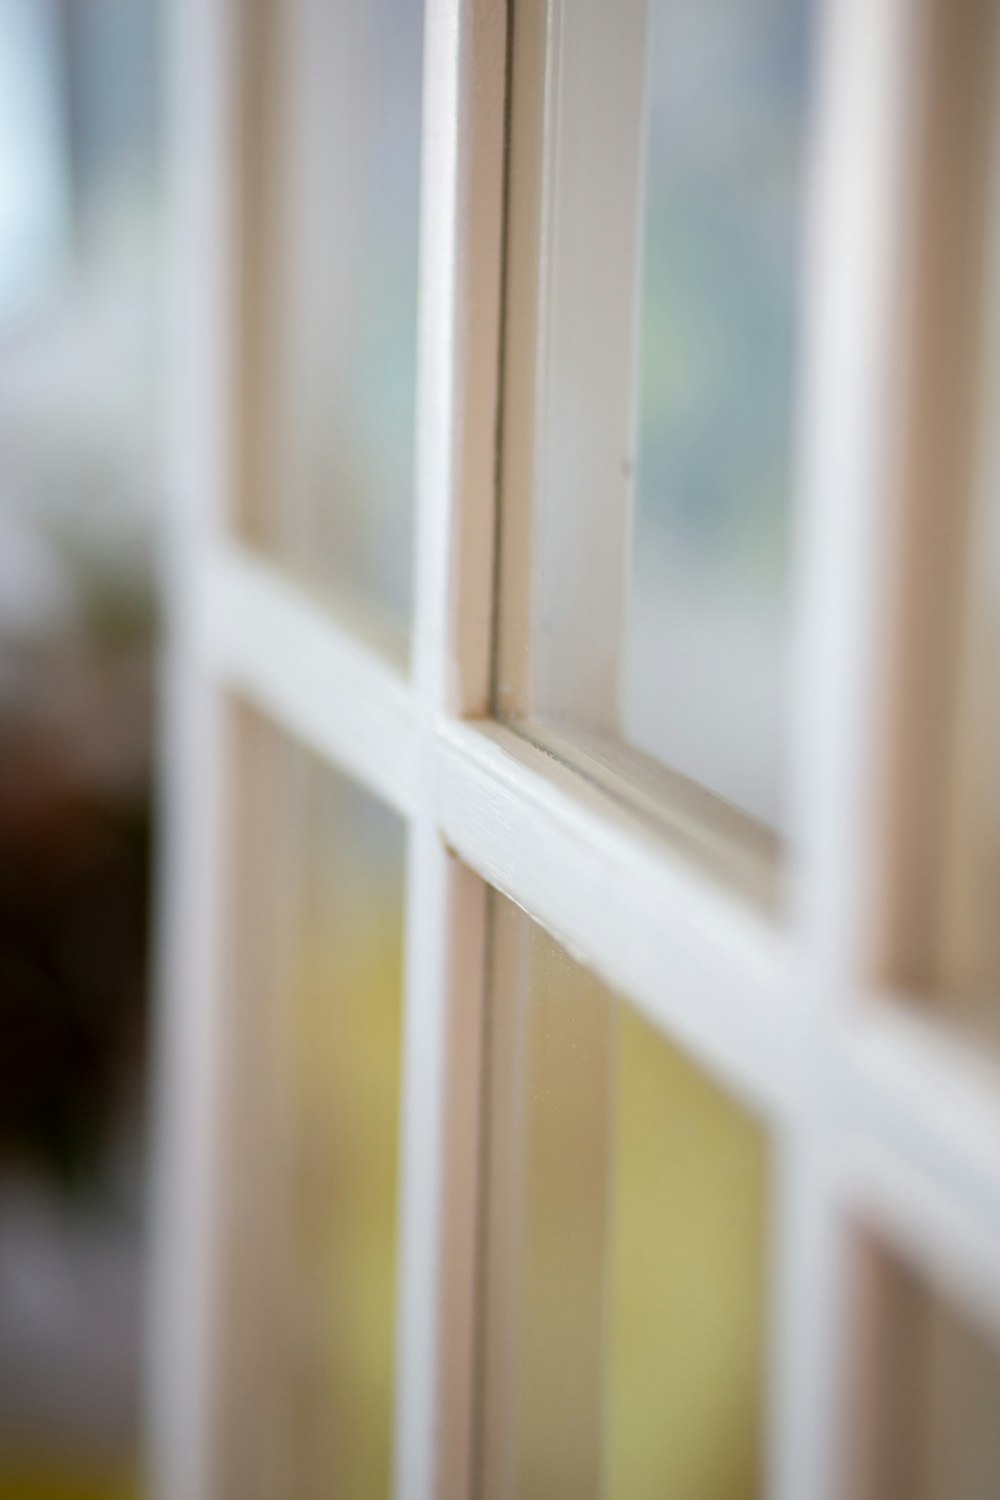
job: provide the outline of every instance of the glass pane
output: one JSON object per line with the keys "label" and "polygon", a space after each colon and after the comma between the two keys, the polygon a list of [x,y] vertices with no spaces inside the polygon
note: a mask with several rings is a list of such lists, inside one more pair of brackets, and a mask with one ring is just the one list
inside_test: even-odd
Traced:
{"label": "glass pane", "polygon": [[418,0],[291,0],[257,7],[250,38],[251,54],[244,105],[248,160],[246,189],[244,314],[247,376],[245,426],[244,523],[252,538],[313,587],[358,592],[403,625],[410,606],[423,7]]}
{"label": "glass pane", "polygon": [[872,1268],[876,1321],[874,1421],[871,1425],[860,1492],[863,1500],[994,1500],[1000,1492],[1000,1343],[993,1342],[907,1267],[885,1252],[877,1251]]}
{"label": "glass pane", "polygon": [[[996,692],[1000,662],[1000,506],[996,485],[1000,455],[990,418],[985,439],[992,447],[985,480],[973,504],[964,585],[958,601],[957,649],[947,683],[955,692],[938,712],[954,723],[948,742],[951,755],[944,768],[944,835],[941,859],[929,865],[930,876],[941,876],[934,898],[940,900],[939,943],[934,981],[949,1016],[997,1049],[1000,1045],[1000,930],[996,918],[1000,889],[1000,695]],[[934,939],[934,921],[928,921],[923,930]],[[994,334],[997,345],[994,359],[1000,358],[1000,339]]]}
{"label": "glass pane", "polygon": [[248,716],[240,719],[243,823],[237,843],[241,904],[234,927],[239,951],[230,1016],[234,1182],[230,1213],[227,1390],[223,1449],[224,1493],[267,1500],[301,1500],[334,1494],[347,1500],[386,1500],[390,1492],[393,1409],[400,1045],[403,830],[397,819],[358,790]]}
{"label": "glass pane", "polygon": [[515,907],[494,895],[492,976],[487,1053],[487,1198],[480,1336],[482,1340],[481,1462],[486,1500],[565,1495],[623,1500],[741,1500],[759,1489],[767,1174],[767,1141],[754,1121]]}
{"label": "glass pane", "polygon": [[799,263],[811,0],[654,0],[651,11],[646,193],[641,300],[638,466],[623,686],[625,732],[637,745],[768,822],[781,823],[781,732]]}
{"label": "glass pane", "polygon": [[1000,638],[996,630],[996,599],[981,596],[975,600],[976,629],[974,670],[966,673],[965,696],[956,727],[956,761],[946,797],[947,814],[941,891],[942,915],[936,982],[944,1011],[964,1029],[996,1049],[1000,1044],[1000,944],[996,914],[1000,888],[1000,784],[997,779],[998,720],[994,662]]}
{"label": "glass pane", "polygon": [[[784,685],[804,170],[809,131],[812,0],[650,0],[648,32],[637,19],[646,9],[561,6],[559,26],[545,28],[532,6],[514,30],[499,585],[503,627],[496,678],[496,709],[552,749],[634,792],[668,799],[680,773],[772,830],[782,827]],[[749,821],[723,810],[726,827],[752,838]]]}

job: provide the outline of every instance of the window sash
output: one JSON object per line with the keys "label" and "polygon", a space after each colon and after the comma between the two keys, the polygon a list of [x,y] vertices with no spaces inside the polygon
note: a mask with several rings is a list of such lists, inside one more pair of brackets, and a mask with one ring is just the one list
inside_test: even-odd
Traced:
{"label": "window sash", "polygon": [[[489,0],[426,0],[414,661],[410,678],[379,653],[349,619],[318,608],[225,533],[240,465],[236,441],[238,240],[240,0],[183,0],[174,37],[176,264],[173,520],[169,555],[157,1154],[149,1381],[152,1482],[168,1500],[209,1500],[215,1430],[212,1315],[219,1281],[222,1055],[219,1011],[226,952],[224,857],[231,835],[225,698],[236,693],[409,819],[396,1493],[403,1500],[467,1496],[470,1481],[480,1028],[488,886],[508,895],[767,1121],[776,1158],[771,1305],[770,1492],[782,1500],[834,1494],[852,1226],[873,1225],[935,1281],[960,1282],[975,1314],[1000,1328],[1000,1086],[996,1069],[931,1020],[909,1013],[870,969],[872,870],[898,879],[899,853],[872,815],[887,731],[877,707],[893,665],[890,596],[897,380],[909,330],[893,278],[911,221],[913,116],[928,87],[921,57],[929,18],[952,0],[828,0],[821,25],[818,137],[808,258],[793,770],[794,826],[787,919],[743,894],[590,777],[488,719],[494,639],[495,438],[501,395],[508,9]],[[519,15],[556,16],[559,0],[515,0]]]}

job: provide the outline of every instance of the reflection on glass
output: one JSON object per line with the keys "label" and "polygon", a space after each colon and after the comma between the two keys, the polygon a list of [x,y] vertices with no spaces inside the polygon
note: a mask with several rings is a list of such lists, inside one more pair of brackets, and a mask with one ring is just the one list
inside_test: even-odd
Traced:
{"label": "reflection on glass", "polygon": [[245,301],[247,372],[245,522],[252,536],[311,585],[362,593],[403,624],[410,602],[423,6],[420,0],[291,0],[261,9],[245,106],[248,152]]}
{"label": "reflection on glass", "polygon": [[758,1493],[767,1146],[760,1130],[742,1110],[511,904],[495,895],[487,1086],[487,1198],[480,1336],[482,1343],[481,1465],[485,1500],[571,1495],[616,1500],[748,1500]]}
{"label": "reflection on glass", "polygon": [[865,1470],[859,1488],[861,1500],[994,1500],[1000,1491],[1000,1340],[987,1338],[904,1264],[879,1250],[871,1267],[877,1337],[872,1363],[875,1382],[874,1421],[868,1420],[868,1446],[863,1455]]}
{"label": "reflection on glass", "polygon": [[798,262],[806,126],[809,0],[653,0],[651,15],[637,493],[624,670],[625,733],[638,746],[770,823],[781,823],[781,725]]}
{"label": "reflection on glass", "polygon": [[243,893],[236,931],[240,951],[230,1024],[236,1050],[233,1155],[238,1165],[230,1213],[228,1394],[223,1462],[227,1493],[269,1500],[304,1500],[334,1494],[348,1500],[387,1500],[391,1489],[398,1134],[401,1028],[402,828],[392,815],[248,716],[241,719],[244,826],[237,849]]}

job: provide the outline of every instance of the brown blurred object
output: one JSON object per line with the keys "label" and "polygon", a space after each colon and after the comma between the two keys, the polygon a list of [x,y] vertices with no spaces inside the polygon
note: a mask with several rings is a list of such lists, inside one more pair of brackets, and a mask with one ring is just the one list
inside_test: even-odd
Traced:
{"label": "brown blurred object", "polygon": [[139,790],[114,791],[89,784],[74,761],[80,737],[53,738],[35,726],[0,738],[0,1024],[7,1042],[0,1056],[0,1159],[24,1159],[68,1183],[94,1172],[122,1096],[135,1095],[144,1039],[149,837],[148,801]]}

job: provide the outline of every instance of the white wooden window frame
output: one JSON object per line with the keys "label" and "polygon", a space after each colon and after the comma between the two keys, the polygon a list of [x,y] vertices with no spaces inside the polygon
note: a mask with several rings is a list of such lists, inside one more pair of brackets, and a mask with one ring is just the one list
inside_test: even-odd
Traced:
{"label": "white wooden window frame", "polygon": [[[479,1030],[488,888],[509,896],[760,1115],[773,1153],[767,1484],[777,1500],[821,1500],[838,1492],[851,1238],[862,1224],[910,1257],[933,1284],[954,1289],[976,1319],[1000,1323],[1000,1076],[996,1067],[895,994],[872,961],[877,884],[902,879],[900,846],[875,815],[887,746],[901,729],[878,710],[896,662],[893,477],[899,461],[898,381],[911,315],[896,273],[912,223],[911,154],[923,72],[913,64],[942,0],[830,0],[822,14],[805,295],[806,319],[792,737],[793,839],[785,858],[786,909],[779,918],[738,893],[599,784],[491,718],[497,429],[500,400],[508,7],[499,0],[427,0],[421,238],[415,611],[412,672],[406,676],[226,531],[236,481],[234,331],[237,304],[240,0],[186,0],[175,8],[173,166],[177,209],[172,521],[165,543],[170,624],[165,696],[162,956],[149,1385],[151,1478],[162,1500],[207,1500],[211,1490],[221,1154],[220,989],[225,950],[224,859],[231,813],[225,698],[235,693],[398,811],[409,824],[400,1288],[395,1489],[400,1500],[466,1496],[470,1476]],[[552,0],[546,25],[555,27],[564,5]],[[643,3],[629,1],[640,34]]]}

